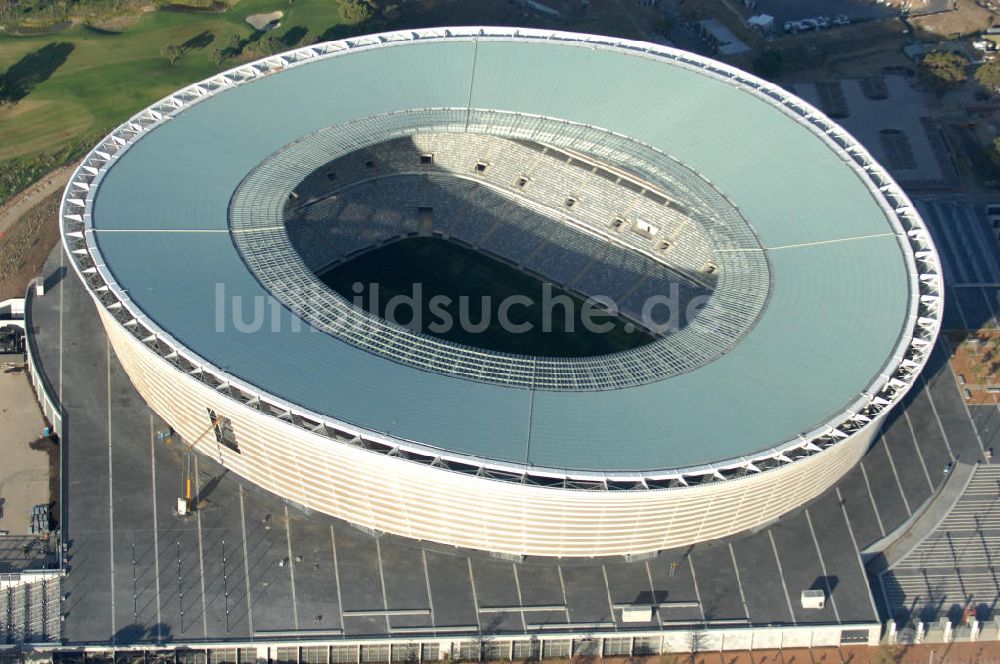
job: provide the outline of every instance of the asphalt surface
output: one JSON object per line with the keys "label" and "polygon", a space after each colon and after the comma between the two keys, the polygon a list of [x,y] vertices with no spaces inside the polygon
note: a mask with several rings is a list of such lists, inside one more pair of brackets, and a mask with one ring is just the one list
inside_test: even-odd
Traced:
{"label": "asphalt surface", "polygon": [[[182,487],[184,451],[156,440],[155,432],[164,426],[137,395],[109,347],[90,297],[56,250],[45,267],[48,292],[36,302],[34,323],[42,363],[63,402],[67,472],[65,529],[69,548],[69,573],[64,586],[64,640],[68,643],[150,643],[274,637],[292,631],[325,638],[457,634],[483,635],[577,628],[609,633],[693,625],[846,623],[873,622],[878,616],[859,551],[892,533],[923,505],[945,478],[944,468],[955,460],[982,460],[982,446],[940,347],[917,387],[893,413],[870,452],[833,490],[764,530],[631,563],[617,558],[583,560],[529,559],[520,562],[386,535],[376,538],[344,522],[304,510],[235,477],[205,457],[196,456],[197,493],[204,506],[189,518],[176,517],[175,506]],[[622,623],[620,605],[657,604],[653,623]],[[802,610],[798,593],[807,588],[823,588],[831,596],[823,610]],[[977,421],[985,430],[997,414],[976,412]]]}
{"label": "asphalt surface", "polygon": [[[958,624],[966,607],[971,607],[980,621],[994,619],[1000,596],[1000,580],[995,571],[994,560],[1000,550],[1000,484],[996,466],[989,466],[985,455],[976,456],[974,448],[963,454],[960,447],[955,451],[960,463],[983,463],[973,474],[964,493],[943,517],[927,526],[910,551],[893,563],[878,579],[877,594],[886,616],[911,627],[919,621],[929,624],[946,617]],[[916,201],[933,235],[943,260],[947,287],[944,330],[996,329],[999,314],[1000,264],[997,241],[979,204],[937,199]],[[1000,425],[1000,407],[993,405],[968,406],[968,415],[985,451],[997,448]],[[951,440],[963,417],[942,417]]]}

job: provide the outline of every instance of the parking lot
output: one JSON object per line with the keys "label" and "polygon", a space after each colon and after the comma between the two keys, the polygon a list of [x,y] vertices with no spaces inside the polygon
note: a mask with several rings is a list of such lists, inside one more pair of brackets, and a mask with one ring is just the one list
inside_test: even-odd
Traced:
{"label": "parking lot", "polygon": [[754,13],[765,13],[774,16],[778,27],[789,21],[825,16],[832,18],[837,15],[845,15],[854,21],[874,20],[898,15],[897,11],[882,4],[860,0],[758,0]]}
{"label": "parking lot", "polygon": [[[147,643],[264,637],[303,631],[332,638],[386,635],[497,634],[556,629],[582,629],[612,632],[686,625],[872,622],[877,616],[859,550],[889,534],[916,511],[943,479],[942,470],[953,460],[980,457],[981,447],[942,352],[936,352],[918,387],[894,413],[872,450],[833,490],[764,530],[631,562],[618,558],[583,560],[534,559],[504,560],[482,553],[364,532],[339,520],[303,510],[240,480],[203,456],[195,456],[195,492],[203,507],[186,519],[175,515],[176,500],[182,491],[184,452],[180,447],[157,441],[156,431],[164,426],[139,398],[108,345],[92,303],[73,274],[60,272],[61,255],[51,255],[45,274],[61,275],[34,307],[43,366],[51,367],[65,406],[68,475],[66,529],[69,546],[69,573],[65,585],[66,642]],[[636,603],[657,607],[649,623],[623,623],[620,606]],[[799,591],[810,588],[824,589],[830,598],[823,610],[805,610],[798,604]]]}

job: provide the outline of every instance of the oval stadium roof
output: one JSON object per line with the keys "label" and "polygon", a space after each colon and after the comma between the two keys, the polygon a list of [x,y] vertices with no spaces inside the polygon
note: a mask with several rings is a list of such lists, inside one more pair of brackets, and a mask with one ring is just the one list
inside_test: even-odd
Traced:
{"label": "oval stadium roof", "polygon": [[[697,56],[647,44],[550,32],[487,28],[408,32],[350,41],[335,48],[314,47],[313,57],[287,58],[279,72],[210,91],[147,130],[116,158],[97,186],[89,227],[107,269],[129,302],[151,324],[209,364],[304,411],[413,444],[512,465],[611,473],[686,468],[751,457],[835,426],[887,382],[911,341],[917,314],[918,270],[896,209],[908,204],[905,197],[854,141],[807,104],[748,75]],[[701,174],[736,205],[759,239],[771,268],[770,299],[755,325],[724,355],[692,371],[624,389],[577,391],[528,389],[467,380],[390,361],[326,334],[296,331],[291,310],[278,307],[278,323],[249,333],[220,329],[217,288],[246,301],[269,296],[236,249],[227,223],[231,197],[250,172],[275,152],[304,136],[341,123],[411,109],[490,109],[555,118],[616,132],[665,152]],[[891,190],[891,202],[878,192],[881,185]]]}

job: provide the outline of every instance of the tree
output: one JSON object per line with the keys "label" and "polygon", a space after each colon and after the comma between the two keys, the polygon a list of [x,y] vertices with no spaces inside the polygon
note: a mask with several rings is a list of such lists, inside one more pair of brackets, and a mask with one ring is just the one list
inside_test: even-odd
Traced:
{"label": "tree", "polygon": [[400,5],[392,3],[385,6],[382,10],[382,16],[384,20],[391,22],[398,20],[401,14]]}
{"label": "tree", "polygon": [[919,78],[925,85],[936,93],[941,94],[962,84],[967,78],[966,69],[970,62],[965,57],[951,52],[938,50],[927,54],[921,63],[919,70]]}
{"label": "tree", "polygon": [[755,57],[752,62],[754,73],[762,77],[770,80],[780,76],[782,69],[783,61],[783,57],[780,52],[771,50],[765,50]]}
{"label": "tree", "polygon": [[346,23],[353,24],[359,24],[371,18],[372,12],[370,5],[362,0],[341,0],[341,14]]}
{"label": "tree", "polygon": [[896,664],[902,659],[902,654],[900,650],[897,646],[889,644],[882,644],[873,654],[870,659],[871,664]]}
{"label": "tree", "polygon": [[168,59],[169,63],[172,65],[176,63],[183,55],[183,50],[179,45],[167,44],[161,50],[161,55]]}
{"label": "tree", "polygon": [[271,36],[266,36],[251,44],[247,48],[251,55],[258,57],[265,57],[284,50],[283,43],[277,37]]}
{"label": "tree", "polygon": [[222,65],[228,57],[228,49],[222,48],[218,48],[213,51],[213,61],[218,65]]}
{"label": "tree", "polygon": [[238,53],[241,51],[243,43],[240,34],[233,34],[230,38],[228,44],[228,48],[234,53]]}
{"label": "tree", "polygon": [[1000,59],[994,59],[984,63],[978,67],[975,73],[975,80],[992,92],[996,92],[1000,91]]}

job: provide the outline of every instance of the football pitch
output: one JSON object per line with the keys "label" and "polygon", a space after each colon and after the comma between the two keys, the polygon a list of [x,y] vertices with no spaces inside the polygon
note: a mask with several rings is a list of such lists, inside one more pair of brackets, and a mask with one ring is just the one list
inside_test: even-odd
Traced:
{"label": "football pitch", "polygon": [[372,313],[446,341],[507,353],[555,357],[576,357],[606,354],[638,347],[654,340],[650,334],[574,295],[477,251],[444,240],[432,238],[410,238],[387,244],[340,264],[319,277],[328,287]]}

